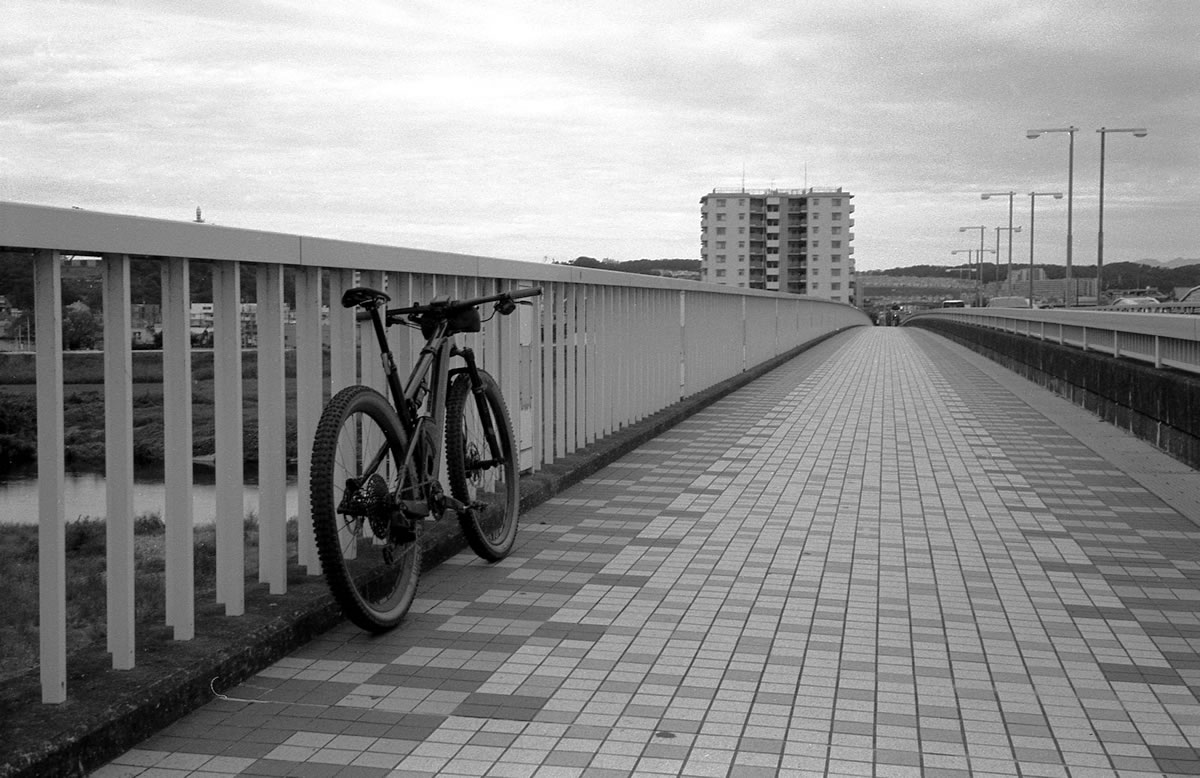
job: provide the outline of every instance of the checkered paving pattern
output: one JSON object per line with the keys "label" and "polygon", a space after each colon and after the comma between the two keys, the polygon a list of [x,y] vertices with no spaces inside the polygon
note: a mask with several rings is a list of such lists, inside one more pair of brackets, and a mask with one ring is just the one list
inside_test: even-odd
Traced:
{"label": "checkered paving pattern", "polygon": [[414,608],[400,629],[372,638],[347,625],[335,629],[97,771],[95,776],[746,776],[765,775],[930,776],[1147,776],[1200,774],[1199,537],[1197,526],[992,378],[999,369],[928,332],[876,327],[839,335],[714,405],[524,516],[517,550],[496,566],[462,553],[423,578]]}

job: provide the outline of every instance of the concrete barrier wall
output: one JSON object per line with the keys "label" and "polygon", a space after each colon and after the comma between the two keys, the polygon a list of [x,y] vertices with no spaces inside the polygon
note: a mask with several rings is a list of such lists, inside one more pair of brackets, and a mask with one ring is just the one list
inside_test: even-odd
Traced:
{"label": "concrete barrier wall", "polygon": [[1105,420],[1147,441],[1194,468],[1200,468],[1200,379],[1167,369],[1157,369],[1137,362],[1116,358],[1094,351],[1084,351],[1050,342],[962,323],[929,318],[912,321],[908,326],[918,326],[940,334],[997,362],[1089,410]]}

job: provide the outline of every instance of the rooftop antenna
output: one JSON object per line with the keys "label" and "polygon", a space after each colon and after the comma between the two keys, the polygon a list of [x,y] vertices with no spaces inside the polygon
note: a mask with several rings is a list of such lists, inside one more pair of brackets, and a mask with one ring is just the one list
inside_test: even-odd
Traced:
{"label": "rooftop antenna", "polygon": [[202,217],[201,211],[201,207],[197,205],[196,211],[196,215],[194,221],[196,223],[204,223],[204,219]]}
{"label": "rooftop antenna", "polygon": [[746,190],[745,179],[745,164],[743,161],[742,171],[742,175],[741,192],[744,194]]}

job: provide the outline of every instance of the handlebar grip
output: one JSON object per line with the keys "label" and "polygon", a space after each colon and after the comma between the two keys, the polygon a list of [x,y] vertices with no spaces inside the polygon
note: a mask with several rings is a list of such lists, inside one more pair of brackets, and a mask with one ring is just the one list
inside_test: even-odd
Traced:
{"label": "handlebar grip", "polygon": [[542,287],[532,287],[532,288],[517,290],[506,293],[509,299],[518,299],[527,297],[540,296],[543,292]]}

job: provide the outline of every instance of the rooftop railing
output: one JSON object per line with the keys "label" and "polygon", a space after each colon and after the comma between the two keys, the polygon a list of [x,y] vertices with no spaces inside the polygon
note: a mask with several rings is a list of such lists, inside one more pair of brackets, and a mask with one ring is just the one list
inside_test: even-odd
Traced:
{"label": "rooftop railing", "polygon": [[[859,309],[823,300],[656,277],[83,211],[0,202],[0,248],[32,254],[35,276],[40,645],[42,698],[50,704],[66,700],[64,445],[61,257],[68,254],[102,257],[106,466],[107,649],[117,670],[135,666],[133,494],[133,404],[130,272],[133,259],[153,259],[161,272],[165,465],[166,621],[177,641],[194,637],[196,592],[193,576],[193,384],[190,329],[190,270],[202,262],[212,267],[213,391],[215,434],[217,601],[231,618],[245,613],[243,354],[240,320],[243,266],[253,266],[255,283],[259,516],[258,578],[273,596],[286,592],[289,561],[319,573],[306,497],[311,443],[325,397],[352,382],[381,386],[381,368],[371,342],[361,337],[353,313],[337,304],[343,290],[356,284],[383,288],[398,305],[439,296],[469,297],[540,284],[545,294],[515,316],[498,318],[468,340],[485,368],[497,376],[515,419],[523,469],[535,471],[666,407],[823,335],[870,322]],[[288,443],[295,443],[299,538],[294,559],[288,559],[286,492]],[[285,359],[285,285],[296,301],[293,359]],[[402,366],[417,346],[407,330],[393,332],[397,360]],[[294,386],[295,430],[287,426],[288,384]]]}

